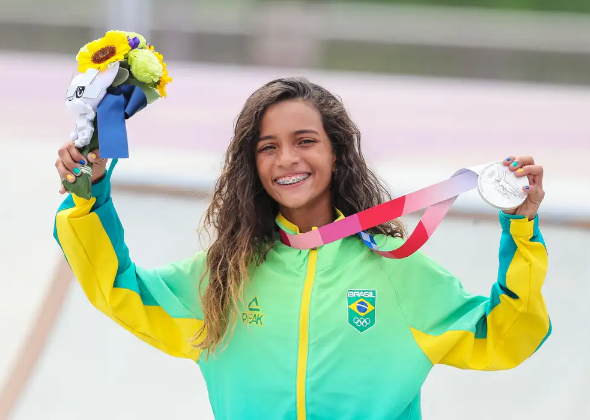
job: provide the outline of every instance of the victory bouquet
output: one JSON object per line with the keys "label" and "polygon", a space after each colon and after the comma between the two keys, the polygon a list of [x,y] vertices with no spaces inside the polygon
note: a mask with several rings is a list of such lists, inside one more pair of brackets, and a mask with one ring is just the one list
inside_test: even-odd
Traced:
{"label": "victory bouquet", "polygon": [[70,137],[85,158],[88,164],[79,168],[75,182],[71,183],[66,180],[62,180],[65,190],[82,198],[91,199],[91,188],[92,164],[87,158],[90,151],[100,148],[100,157],[108,159],[129,158],[129,152],[125,121],[161,97],[166,97],[166,85],[172,81],[168,74],[162,55],[154,50],[142,35],[133,32],[117,31],[106,32],[104,37],[93,41],[82,47],[76,57],[79,74],[73,78],[66,94],[66,108],[77,116],[76,126]]}

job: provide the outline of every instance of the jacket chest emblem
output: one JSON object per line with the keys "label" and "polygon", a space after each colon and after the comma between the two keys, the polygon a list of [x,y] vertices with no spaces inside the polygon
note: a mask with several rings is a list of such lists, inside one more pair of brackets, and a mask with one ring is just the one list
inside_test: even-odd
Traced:
{"label": "jacket chest emblem", "polygon": [[376,322],[376,290],[358,289],[347,289],[348,323],[360,333],[362,333],[373,327]]}

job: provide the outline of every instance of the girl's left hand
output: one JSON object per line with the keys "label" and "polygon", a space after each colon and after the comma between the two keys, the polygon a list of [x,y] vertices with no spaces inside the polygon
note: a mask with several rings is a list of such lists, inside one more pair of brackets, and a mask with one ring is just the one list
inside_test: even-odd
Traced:
{"label": "girl's left hand", "polygon": [[530,220],[534,219],[537,213],[541,203],[544,198],[545,194],[542,183],[543,179],[543,167],[535,164],[534,159],[530,156],[517,157],[511,156],[503,161],[504,165],[508,166],[511,171],[518,177],[527,176],[529,181],[529,187],[524,187],[523,191],[528,194],[526,200],[517,208],[511,211],[505,211],[506,214],[517,215],[524,215]]}

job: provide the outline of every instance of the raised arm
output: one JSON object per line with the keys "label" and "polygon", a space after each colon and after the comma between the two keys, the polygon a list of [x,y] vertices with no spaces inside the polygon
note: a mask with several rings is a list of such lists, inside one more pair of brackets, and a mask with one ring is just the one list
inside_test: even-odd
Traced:
{"label": "raised arm", "polygon": [[551,332],[551,324],[541,291],[547,270],[547,253],[539,225],[538,216],[529,221],[525,216],[512,216],[500,213],[500,223],[502,231],[499,253],[498,280],[493,284],[490,296],[474,296],[465,291],[458,279],[436,263],[419,252],[401,262],[399,274],[391,277],[407,322],[417,343],[433,364],[444,364],[464,369],[485,370],[502,370],[516,367],[537,351]]}
{"label": "raised arm", "polygon": [[203,325],[203,317],[198,300],[198,289],[204,265],[204,255],[200,253],[191,258],[151,270],[136,266],[131,260],[124,236],[124,230],[111,198],[110,171],[106,176],[92,187],[92,198],[87,200],[71,195],[66,198],[58,210],[55,218],[54,235],[86,296],[95,307],[142,340],[172,356],[197,360],[200,353],[191,343],[191,339]]}

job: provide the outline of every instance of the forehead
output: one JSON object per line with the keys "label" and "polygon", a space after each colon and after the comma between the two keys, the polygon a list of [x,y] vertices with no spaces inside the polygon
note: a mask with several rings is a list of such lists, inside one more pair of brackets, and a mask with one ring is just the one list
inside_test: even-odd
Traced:
{"label": "forehead", "polygon": [[266,111],[261,122],[261,132],[272,131],[295,131],[303,128],[320,130],[322,125],[321,117],[315,106],[307,101],[299,100],[288,100],[270,106]]}

